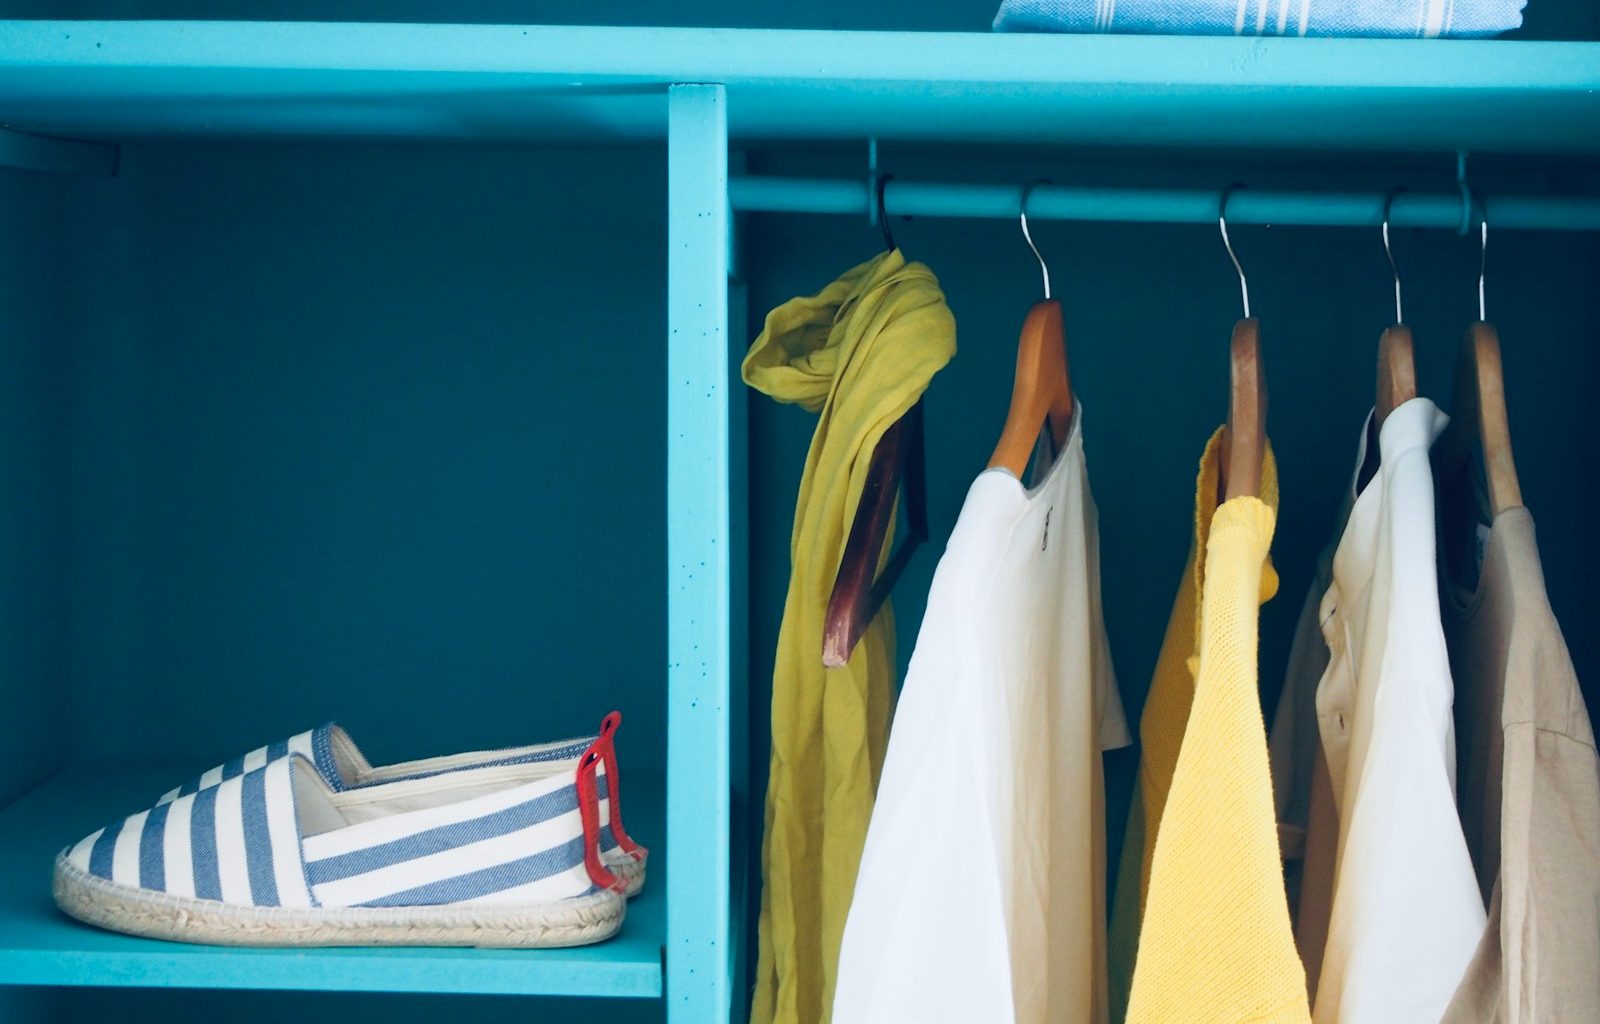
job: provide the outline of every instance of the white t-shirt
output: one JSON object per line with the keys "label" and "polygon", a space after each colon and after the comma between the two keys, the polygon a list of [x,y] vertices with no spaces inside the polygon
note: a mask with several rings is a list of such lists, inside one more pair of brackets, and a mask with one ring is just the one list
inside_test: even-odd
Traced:
{"label": "white t-shirt", "polygon": [[1127,745],[1129,738],[1109,658],[1101,612],[1096,511],[1087,485],[1080,430],[1081,406],[1062,450],[1030,490],[1004,470],[987,470],[974,481],[937,570],[898,709],[842,943],[833,1024],[1101,1022],[1106,1018],[1103,750]]}
{"label": "white t-shirt", "polygon": [[1441,620],[1436,571],[1435,504],[1429,449],[1449,420],[1431,401],[1416,397],[1393,410],[1379,432],[1380,466],[1356,499],[1333,561],[1333,580],[1320,609],[1331,659],[1317,690],[1318,723],[1339,815],[1339,841],[1331,916],[1313,1016],[1317,1024],[1413,1024],[1441,1019],[1483,931],[1487,918],[1455,803],[1453,688]]}

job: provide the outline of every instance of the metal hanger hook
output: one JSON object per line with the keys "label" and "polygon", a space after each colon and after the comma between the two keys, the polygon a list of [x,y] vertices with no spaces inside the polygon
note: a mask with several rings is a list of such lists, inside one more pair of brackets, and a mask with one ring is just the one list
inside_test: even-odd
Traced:
{"label": "metal hanger hook", "polygon": [[1222,191],[1219,203],[1218,223],[1222,239],[1228,255],[1239,276],[1244,318],[1248,319],[1251,315],[1247,279],[1241,264],[1232,246],[1229,238],[1225,215],[1228,201],[1234,191],[1247,186],[1235,183]]}
{"label": "metal hanger hook", "polygon": [[1385,197],[1383,208],[1381,231],[1384,249],[1394,278],[1395,310],[1395,324],[1404,323],[1402,304],[1401,279],[1391,246],[1390,233],[1390,215],[1393,202],[1397,195],[1407,190],[1402,185],[1391,190]]}
{"label": "metal hanger hook", "polygon": [[1048,179],[1041,179],[1024,187],[1021,194],[1019,218],[1021,229],[1025,239],[1040,265],[1043,279],[1043,293],[1046,300],[1051,299],[1050,272],[1045,259],[1031,236],[1027,215],[1027,203],[1032,192],[1039,184],[1049,184]]}
{"label": "metal hanger hook", "polygon": [[875,207],[878,224],[880,228],[886,251],[894,251],[897,247],[893,237],[889,218],[885,209],[885,188],[888,182],[893,179],[893,175],[883,174],[877,178],[875,186]]}
{"label": "metal hanger hook", "polygon": [[1481,215],[1480,244],[1480,271],[1478,281],[1479,322],[1486,321],[1486,268],[1488,225],[1487,216],[1487,201],[1480,201]]}

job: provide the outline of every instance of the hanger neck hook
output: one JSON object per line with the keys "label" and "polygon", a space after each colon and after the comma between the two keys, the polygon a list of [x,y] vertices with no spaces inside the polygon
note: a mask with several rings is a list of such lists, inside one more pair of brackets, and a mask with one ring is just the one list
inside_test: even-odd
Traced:
{"label": "hanger neck hook", "polygon": [[1232,193],[1246,186],[1234,184],[1223,190],[1219,202],[1218,224],[1222,239],[1228,255],[1239,276],[1244,318],[1249,319],[1251,315],[1250,304],[1246,275],[1230,241],[1226,221],[1226,208]]}
{"label": "hanger neck hook", "polygon": [[878,225],[880,229],[886,251],[894,251],[897,247],[893,237],[889,218],[885,209],[885,189],[888,182],[893,179],[893,175],[883,174],[877,178],[875,186],[875,207]]}
{"label": "hanger neck hook", "polygon": [[1486,322],[1486,266],[1488,229],[1487,214],[1487,203],[1480,201],[1481,210],[1480,235],[1480,270],[1478,280],[1478,290],[1479,322]]}
{"label": "hanger neck hook", "polygon": [[1042,274],[1044,299],[1049,300],[1051,296],[1050,274],[1048,266],[1037,245],[1032,238],[1027,217],[1027,203],[1032,192],[1038,185],[1049,183],[1042,179],[1024,187],[1021,196],[1019,218],[1022,232],[1026,241],[1039,263]]}
{"label": "hanger neck hook", "polygon": [[1395,312],[1395,323],[1399,324],[1404,323],[1402,301],[1401,280],[1396,261],[1391,248],[1390,231],[1390,218],[1392,205],[1396,196],[1407,190],[1403,185],[1391,190],[1385,197],[1381,227],[1384,250],[1394,277]]}

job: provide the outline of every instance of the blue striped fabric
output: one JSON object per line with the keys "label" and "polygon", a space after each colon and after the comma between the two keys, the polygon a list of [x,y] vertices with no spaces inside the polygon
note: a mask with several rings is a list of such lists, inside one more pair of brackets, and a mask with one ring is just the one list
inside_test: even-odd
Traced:
{"label": "blue striped fabric", "polygon": [[294,801],[292,775],[301,760],[281,759],[201,791],[180,796],[87,837],[68,852],[69,862],[88,873],[127,887],[185,897],[256,906],[311,906],[311,899],[297,851],[300,840]]}
{"label": "blue striped fabric", "polygon": [[[193,793],[182,794],[85,838],[66,853],[70,864],[115,884],[178,896],[255,907],[399,907],[468,902],[539,905],[597,892],[585,860],[586,843],[575,766],[551,763],[546,771],[532,766],[509,781],[499,772],[468,768],[435,779],[376,784],[341,795],[326,783],[313,759],[299,754],[272,760]],[[313,820],[357,818],[355,823],[313,835],[302,835],[296,795],[329,804]],[[360,811],[344,818],[346,805]],[[459,800],[457,792],[476,794]]]}
{"label": "blue striped fabric", "polygon": [[152,809],[146,817],[140,839],[140,861],[139,884],[141,888],[160,891],[164,889],[166,879],[164,846],[166,822],[170,812],[170,806],[164,804]]}
{"label": "blue striped fabric", "polygon": [[[219,786],[205,789],[195,795],[188,808],[191,837],[190,853],[193,888],[191,895],[203,899],[221,900],[222,895],[217,856],[218,847],[215,814]],[[121,881],[113,871],[102,876],[115,881]],[[91,866],[92,873],[101,874]],[[185,813],[180,805],[179,814]]]}
{"label": "blue striped fabric", "polygon": [[1165,34],[1181,35],[1328,36],[1421,38],[1494,36],[1520,27],[1525,0],[1003,0],[994,22],[995,31],[1026,32]]}

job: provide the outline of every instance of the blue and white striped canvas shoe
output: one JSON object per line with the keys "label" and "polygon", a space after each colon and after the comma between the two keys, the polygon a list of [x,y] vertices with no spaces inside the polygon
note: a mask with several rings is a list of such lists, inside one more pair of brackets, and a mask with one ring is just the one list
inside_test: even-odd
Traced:
{"label": "blue and white striped canvas shoe", "polygon": [[468,768],[561,761],[579,757],[593,745],[599,750],[600,849],[606,867],[625,881],[628,897],[640,892],[645,882],[648,850],[633,841],[624,827],[621,812],[620,771],[614,738],[622,720],[621,712],[613,711],[604,718],[596,735],[520,747],[470,752],[373,767],[344,729],[331,723],[253,751],[212,769],[164,795],[158,803],[168,803],[184,795],[192,794],[294,754],[308,758],[326,783],[336,791],[346,791],[389,782],[432,777]]}
{"label": "blue and white striped canvas shoe", "polygon": [[595,942],[615,934],[625,915],[623,885],[599,857],[598,742],[577,759],[493,765],[341,790],[330,785],[309,759],[297,753],[271,759],[206,788],[179,796],[84,838],[56,858],[54,882],[55,901],[70,916],[97,926],[146,937],[213,944],[276,946],[380,945],[563,946]]}

